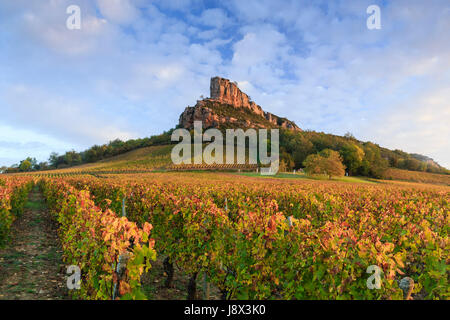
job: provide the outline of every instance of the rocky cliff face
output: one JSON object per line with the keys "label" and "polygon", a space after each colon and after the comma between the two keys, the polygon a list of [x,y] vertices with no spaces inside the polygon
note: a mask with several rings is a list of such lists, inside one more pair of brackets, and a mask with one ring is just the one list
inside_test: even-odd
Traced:
{"label": "rocky cliff face", "polygon": [[294,122],[263,111],[261,107],[254,102],[232,82],[230,80],[218,77],[211,78],[210,91],[210,98],[199,100],[194,107],[187,107],[180,116],[179,123],[180,127],[188,129],[193,128],[193,121],[203,121],[203,128],[220,127],[226,124],[242,128],[258,128],[281,127],[286,129],[302,131]]}
{"label": "rocky cliff face", "polygon": [[196,106],[192,107],[187,107],[181,115],[180,118],[180,123],[181,127],[188,129],[193,129],[193,121],[202,121],[203,125],[203,128],[218,127],[225,122],[229,122],[236,123],[238,120],[232,117],[221,117],[214,112],[212,108],[207,107],[205,102],[206,101],[202,100],[197,102]]}
{"label": "rocky cliff face", "polygon": [[231,82],[227,79],[222,78],[218,77],[211,78],[210,90],[211,100],[215,100],[225,104],[230,104],[237,108],[245,108],[249,109],[256,114],[263,116],[265,115],[261,107],[254,102],[249,99],[248,95],[244,93],[239,89],[235,83]]}

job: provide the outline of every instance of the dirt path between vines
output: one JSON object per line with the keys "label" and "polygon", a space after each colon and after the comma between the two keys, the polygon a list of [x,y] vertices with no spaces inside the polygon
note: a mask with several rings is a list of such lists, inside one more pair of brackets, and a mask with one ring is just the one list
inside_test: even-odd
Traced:
{"label": "dirt path between vines", "polygon": [[42,194],[36,186],[31,193],[23,214],[17,218],[12,227],[11,234],[11,240],[4,248],[0,248],[0,300],[55,300],[68,299],[65,274],[65,268],[61,259],[62,252],[57,235],[57,225],[52,219],[44,201]]}

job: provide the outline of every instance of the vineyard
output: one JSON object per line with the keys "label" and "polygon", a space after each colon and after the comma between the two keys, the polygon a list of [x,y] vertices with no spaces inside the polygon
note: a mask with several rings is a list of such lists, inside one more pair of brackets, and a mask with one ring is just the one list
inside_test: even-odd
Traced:
{"label": "vineyard", "polygon": [[385,179],[409,181],[423,183],[431,183],[445,185],[450,186],[450,175],[437,174],[433,173],[421,172],[390,168],[384,173]]}
{"label": "vineyard", "polygon": [[[295,179],[263,179],[224,173],[172,172],[168,173],[134,173],[92,175],[78,174],[6,178],[0,180],[1,208],[1,234],[5,234],[20,208],[33,183],[39,186],[54,218],[58,223],[65,264],[79,266],[81,270],[80,290],[73,290],[73,297],[85,299],[146,299],[143,278],[151,269],[155,260],[163,260],[164,270],[159,276],[168,288],[172,285],[175,273],[182,273],[189,279],[185,297],[193,299],[198,292],[196,284],[202,276],[219,292],[222,299],[404,299],[404,293],[398,284],[402,278],[409,277],[415,282],[410,299],[449,299],[448,272],[449,254],[449,187],[422,184],[406,185],[386,183],[365,184]],[[369,265],[382,269],[380,289],[370,289],[367,285]]]}
{"label": "vineyard", "polygon": [[14,220],[18,218],[22,212],[32,186],[32,182],[30,178],[16,178],[12,179],[6,178],[8,179],[0,179],[0,245],[2,245],[9,236],[9,231]]}

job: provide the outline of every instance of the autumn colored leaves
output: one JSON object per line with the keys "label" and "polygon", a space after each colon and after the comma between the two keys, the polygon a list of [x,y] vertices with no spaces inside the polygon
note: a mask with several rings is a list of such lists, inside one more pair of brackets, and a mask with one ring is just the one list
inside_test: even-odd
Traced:
{"label": "autumn colored leaves", "polygon": [[[120,297],[126,299],[142,299],[146,297],[140,288],[140,276],[151,267],[150,261],[155,259],[154,240],[149,237],[152,226],[148,223],[144,223],[142,229],[125,217],[119,217],[110,210],[103,211],[95,205],[88,191],[84,190],[80,191],[62,181],[53,181],[49,179],[43,179],[40,183],[48,203],[60,225],[59,234],[64,252],[64,261],[69,265],[76,265],[81,269],[80,290],[74,290],[74,296],[83,299],[110,299],[114,297]],[[118,261],[122,260],[124,268],[117,268]]]}
{"label": "autumn colored leaves", "polygon": [[[404,276],[412,277],[416,283],[413,296],[425,298],[448,298],[446,267],[449,246],[448,233],[449,217],[448,190],[420,189],[383,185],[375,186],[325,182],[266,183],[234,176],[232,182],[226,178],[197,179],[194,175],[185,174],[172,184],[162,174],[142,178],[133,175],[129,180],[113,176],[103,179],[76,177],[65,180],[80,189],[89,189],[98,205],[119,213],[122,198],[126,196],[128,218],[142,227],[147,221],[154,226],[152,233],[157,253],[165,257],[168,264],[175,264],[194,279],[201,273],[207,273],[209,281],[222,291],[224,299],[401,299],[403,294],[397,282]],[[369,276],[365,269],[374,264],[383,270],[381,289],[369,289],[365,283]]]}
{"label": "autumn colored leaves", "polygon": [[27,201],[29,193],[33,184],[32,179],[21,177],[19,178],[1,178],[0,181],[0,245],[2,245],[8,237],[11,226],[14,221],[21,213]]}

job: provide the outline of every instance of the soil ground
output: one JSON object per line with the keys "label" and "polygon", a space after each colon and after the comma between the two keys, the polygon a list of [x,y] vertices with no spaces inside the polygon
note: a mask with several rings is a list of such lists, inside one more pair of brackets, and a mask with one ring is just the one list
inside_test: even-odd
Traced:
{"label": "soil ground", "polygon": [[55,300],[68,299],[68,295],[65,274],[65,268],[62,261],[62,251],[58,240],[56,223],[53,221],[47,208],[42,195],[36,186],[29,196],[28,202],[22,215],[15,220],[10,235],[10,240],[0,251],[0,300]]}

